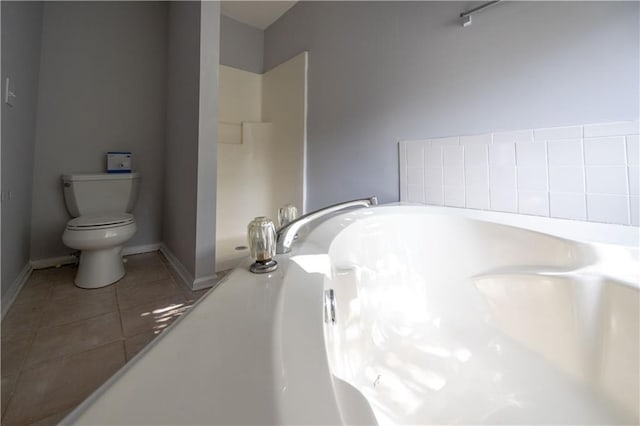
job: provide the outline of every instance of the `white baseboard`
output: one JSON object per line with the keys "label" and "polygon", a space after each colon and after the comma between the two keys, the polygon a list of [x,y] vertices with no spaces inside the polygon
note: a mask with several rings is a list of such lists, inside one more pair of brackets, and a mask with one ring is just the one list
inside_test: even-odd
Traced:
{"label": "white baseboard", "polygon": [[2,297],[1,306],[1,318],[3,319],[11,306],[14,302],[20,291],[27,281],[30,276],[33,269],[30,263],[27,263],[16,278],[9,289],[4,297]]}
{"label": "white baseboard", "polygon": [[[55,257],[35,260],[31,260],[31,267],[34,269],[42,269],[62,265],[76,263],[77,261],[77,257],[72,255]],[[150,252],[157,251],[160,249],[160,243],[154,243],[152,244],[124,247],[122,253],[125,256]]]}
{"label": "white baseboard", "polygon": [[218,281],[218,278],[217,274],[196,279],[192,275],[164,243],[160,243],[160,252],[167,258],[169,265],[175,272],[178,276],[183,284],[189,289],[193,291],[201,290],[206,288],[210,288],[216,285]]}
{"label": "white baseboard", "polygon": [[152,244],[142,245],[136,246],[124,247],[122,254],[125,256],[145,253],[159,251],[162,243],[154,243]]}
{"label": "white baseboard", "polygon": [[195,291],[215,286],[218,280],[218,276],[216,275],[211,275],[209,276],[203,277],[196,279],[193,283],[192,290]]}
{"label": "white baseboard", "polygon": [[77,262],[77,256],[69,255],[67,256],[63,256],[47,258],[35,260],[30,260],[31,267],[34,269],[43,269],[60,265],[72,264]]}
{"label": "white baseboard", "polygon": [[168,261],[169,265],[179,277],[183,285],[192,290],[193,290],[194,279],[190,272],[184,266],[172,252],[164,243],[160,243],[160,249],[161,253],[165,256]]}

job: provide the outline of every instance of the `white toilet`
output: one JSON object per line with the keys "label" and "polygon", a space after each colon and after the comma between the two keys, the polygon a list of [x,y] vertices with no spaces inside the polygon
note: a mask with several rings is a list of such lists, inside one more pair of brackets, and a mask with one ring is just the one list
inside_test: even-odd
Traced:
{"label": "white toilet", "polygon": [[136,200],[140,177],[138,173],[109,174],[105,173],[95,174],[71,174],[62,176],[65,203],[69,212],[74,218],[69,221],[62,236],[63,243],[67,246],[81,251],[79,266],[74,282],[78,287],[91,289],[105,286],[114,283],[124,276],[125,272],[121,255],[123,246],[135,233],[137,229],[133,215],[129,213],[132,209]]}

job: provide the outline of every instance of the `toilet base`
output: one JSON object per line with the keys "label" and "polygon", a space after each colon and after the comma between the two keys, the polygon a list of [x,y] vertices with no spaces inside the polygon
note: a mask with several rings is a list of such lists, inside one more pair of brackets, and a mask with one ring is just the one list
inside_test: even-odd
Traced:
{"label": "toilet base", "polygon": [[99,250],[85,250],[81,251],[78,269],[75,277],[74,282],[77,287],[88,289],[100,288],[114,283],[122,278],[125,274],[124,266],[121,255],[122,251],[122,245],[116,247]]}

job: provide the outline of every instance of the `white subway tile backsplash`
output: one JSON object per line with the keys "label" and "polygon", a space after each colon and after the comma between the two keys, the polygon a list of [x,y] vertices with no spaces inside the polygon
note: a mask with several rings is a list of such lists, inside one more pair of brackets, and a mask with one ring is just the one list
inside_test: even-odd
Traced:
{"label": "white subway tile backsplash", "polygon": [[402,201],[501,211],[571,219],[639,225],[640,157],[638,122],[624,122],[570,126],[409,141],[399,142],[400,196]]}
{"label": "white subway tile backsplash", "polygon": [[516,166],[515,151],[515,143],[501,143],[503,144],[489,146],[489,163],[491,167]]}
{"label": "white subway tile backsplash", "polygon": [[533,142],[533,130],[522,130],[520,131],[514,131],[494,133],[493,136],[493,144],[509,143],[524,142]]}
{"label": "white subway tile backsplash", "polygon": [[593,194],[587,194],[587,218],[589,221],[622,224],[630,224],[628,204],[628,198],[624,196]]}
{"label": "white subway tile backsplash", "polygon": [[425,203],[424,192],[424,186],[417,186],[407,185],[407,202],[414,203]]}
{"label": "white subway tile backsplash", "polygon": [[435,146],[435,147],[439,146],[442,147],[454,145],[458,145],[459,137],[455,136],[456,137],[447,137],[441,138],[429,139],[431,146]]}
{"label": "white subway tile backsplash", "polygon": [[489,169],[490,189],[490,208],[493,210],[507,212],[517,212],[517,198],[516,171],[516,167],[493,167]]}
{"label": "white subway tile backsplash", "polygon": [[560,167],[549,167],[549,188],[551,192],[585,193],[585,185],[584,168],[581,166],[564,166]]}
{"label": "white subway tile backsplash", "polygon": [[558,127],[548,128],[534,129],[534,140],[563,139],[582,138],[582,134],[583,130],[582,126],[568,126],[566,127]]}
{"label": "white subway tile backsplash", "polygon": [[518,167],[522,166],[533,167],[546,167],[547,163],[546,145],[543,143],[535,143],[535,144],[524,142],[520,142],[515,145],[516,155],[516,163]]}
{"label": "white subway tile backsplash", "polygon": [[407,168],[407,186],[424,186],[424,168]]}
{"label": "white subway tile backsplash", "polygon": [[491,132],[486,134],[474,135],[460,136],[459,143],[461,145],[467,146],[468,145],[488,145],[492,143],[492,136]]}
{"label": "white subway tile backsplash", "polygon": [[442,167],[443,162],[442,159],[442,148],[440,147],[428,146],[425,150],[425,158],[424,163],[426,167]]}
{"label": "white subway tile backsplash", "polygon": [[628,168],[629,190],[629,196],[636,197],[640,196],[640,175],[638,166],[631,166]]}
{"label": "white subway tile backsplash", "polygon": [[588,166],[586,169],[586,187],[587,193],[596,194],[603,194],[624,195],[628,195],[627,182],[627,171],[626,167],[618,166]]}
{"label": "white subway tile backsplash", "polygon": [[481,186],[488,187],[488,169],[485,164],[485,166],[471,166],[465,168],[465,186]]}
{"label": "white subway tile backsplash", "polygon": [[629,165],[640,165],[640,135],[630,135],[626,137],[627,161]]}
{"label": "white subway tile backsplash", "polygon": [[422,141],[410,141],[412,142],[407,142],[406,146],[407,168],[416,168],[423,167],[423,163],[424,147]]}
{"label": "white subway tile backsplash", "polygon": [[457,207],[465,207],[465,192],[464,187],[456,187],[444,186],[444,203],[446,206]]}
{"label": "white subway tile backsplash", "polygon": [[491,210],[504,212],[508,212],[517,213],[517,192],[515,188],[511,189],[506,187],[494,188],[492,187],[490,191],[490,206]]}
{"label": "white subway tile backsplash", "polygon": [[548,158],[548,162],[549,166],[581,166],[584,162],[582,144],[582,139],[568,139],[566,140],[550,140],[547,142]]}
{"label": "white subway tile backsplash", "polygon": [[464,149],[462,146],[454,145],[449,146],[443,146],[443,161],[445,167],[464,167]]}
{"label": "white subway tile backsplash", "polygon": [[465,182],[464,175],[464,169],[461,167],[444,167],[444,185],[452,187],[464,187]]}
{"label": "white subway tile backsplash", "polygon": [[585,194],[554,193],[550,193],[550,217],[580,220],[586,220],[586,211]]}
{"label": "white subway tile backsplash", "polygon": [[428,167],[424,169],[425,185],[428,186],[443,186],[443,167]]}
{"label": "white subway tile backsplash", "polygon": [[547,171],[547,167],[517,167],[517,184],[518,190],[537,191],[541,191],[548,192]]}
{"label": "white subway tile backsplash", "polygon": [[444,201],[443,186],[432,186],[430,185],[425,187],[425,198],[427,204],[438,205],[444,205]]}
{"label": "white subway tile backsplash", "polygon": [[629,198],[630,208],[630,219],[631,225],[638,226],[640,226],[640,198],[636,197],[631,197]]}
{"label": "white subway tile backsplash", "polygon": [[464,147],[464,155],[465,167],[474,166],[487,166],[488,162],[488,145],[469,145]]}
{"label": "white subway tile backsplash", "polygon": [[467,186],[465,191],[466,201],[466,207],[468,208],[485,210],[489,209],[489,193],[488,186],[484,185],[473,185],[471,186]]}
{"label": "white subway tile backsplash", "polygon": [[614,136],[636,134],[640,134],[640,123],[637,121],[628,121],[624,122],[619,122],[584,125],[584,138],[591,137]]}
{"label": "white subway tile backsplash", "polygon": [[495,188],[511,188],[516,189],[516,167],[491,167],[489,170],[489,179],[491,191]]}
{"label": "white subway tile backsplash", "polygon": [[584,139],[584,156],[586,165],[626,165],[625,142],[625,137],[620,136],[618,137],[594,138],[588,139]]}
{"label": "white subway tile backsplash", "polygon": [[400,193],[400,201],[407,201],[407,169],[406,164],[407,160],[406,155],[406,145],[407,145],[405,141],[401,141],[399,144],[399,161]]}
{"label": "white subway tile backsplash", "polygon": [[549,216],[549,194],[545,191],[518,191],[518,213],[543,216]]}

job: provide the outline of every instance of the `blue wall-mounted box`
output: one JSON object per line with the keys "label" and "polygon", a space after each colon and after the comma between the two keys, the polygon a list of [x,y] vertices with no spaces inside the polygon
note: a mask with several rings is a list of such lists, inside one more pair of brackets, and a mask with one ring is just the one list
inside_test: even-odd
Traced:
{"label": "blue wall-mounted box", "polygon": [[132,156],[130,152],[117,151],[119,152],[107,152],[107,173],[132,173]]}

